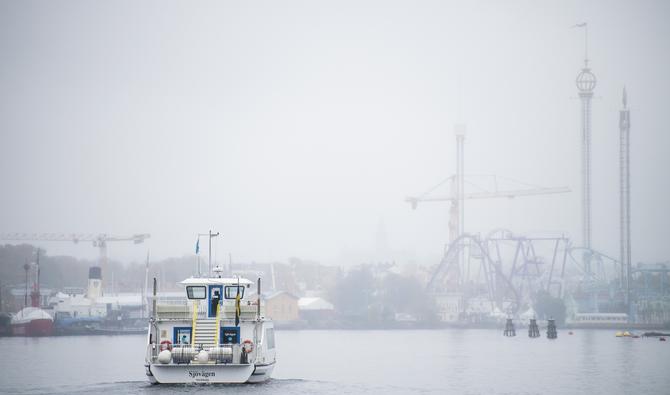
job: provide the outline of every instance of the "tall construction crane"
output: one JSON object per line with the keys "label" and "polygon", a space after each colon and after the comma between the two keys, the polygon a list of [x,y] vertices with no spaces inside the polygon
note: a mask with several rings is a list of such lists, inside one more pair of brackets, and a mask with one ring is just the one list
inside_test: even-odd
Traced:
{"label": "tall construction crane", "polygon": [[[449,220],[449,246],[442,260],[428,286],[432,287],[435,280],[443,270],[451,269],[447,278],[451,285],[461,287],[470,274],[470,267],[469,260],[466,260],[466,251],[468,247],[464,242],[476,240],[464,233],[463,215],[465,199],[513,198],[520,196],[527,196],[565,193],[571,190],[566,187],[555,187],[551,188],[534,186],[509,179],[492,175],[484,176],[493,180],[493,188],[483,188],[473,183],[466,182],[476,187],[477,191],[464,193],[465,176],[462,174],[449,177],[423,194],[416,197],[407,197],[406,200],[415,210],[420,202],[441,202],[446,201],[450,203]],[[494,265],[484,270],[494,273],[506,282],[515,295],[517,307],[519,296],[510,279],[503,274],[500,267]],[[523,187],[511,189],[499,189],[499,178],[521,185]],[[437,189],[447,183],[451,186],[449,195],[433,195]],[[477,254],[484,255],[484,249],[476,248]],[[494,290],[489,283],[489,290]],[[475,244],[480,245],[477,240]]]}
{"label": "tall construction crane", "polygon": [[[456,174],[449,177],[418,197],[409,197],[404,199],[411,204],[413,209],[417,207],[419,202],[425,202],[446,201],[450,202],[449,233],[449,245],[458,238],[464,235],[464,199],[511,198],[522,196],[551,194],[571,192],[569,188],[565,187],[548,188],[532,185],[507,178],[494,175],[484,175],[493,180],[493,188],[483,188],[472,182],[467,183],[478,188],[479,192],[465,193],[465,187],[464,144],[466,132],[466,124],[456,124],[454,130],[456,141]],[[449,196],[430,196],[433,192],[446,183],[452,184]],[[499,179],[507,181],[525,187],[520,189],[502,190],[498,189]]]}
{"label": "tall construction crane", "polygon": [[76,244],[80,242],[92,242],[93,246],[99,248],[99,265],[104,268],[107,264],[108,259],[107,254],[107,243],[112,242],[131,241],[135,244],[143,243],[145,239],[149,238],[150,234],[137,234],[129,236],[115,236],[104,234],[72,234],[50,233],[33,234],[25,233],[8,233],[6,234],[0,234],[0,240],[11,241],[68,241]]}
{"label": "tall construction crane", "polygon": [[[449,235],[450,243],[463,234],[462,200],[469,199],[512,198],[520,196],[528,196],[566,193],[571,191],[566,187],[541,187],[524,184],[525,188],[503,190],[498,187],[500,179],[511,181],[519,184],[523,183],[506,178],[493,175],[482,176],[493,179],[493,188],[488,189],[477,186],[481,190],[467,193],[462,192],[462,196],[458,196],[458,191],[463,188],[458,188],[458,176],[454,175],[441,182],[423,194],[415,197],[408,197],[404,200],[410,204],[415,210],[420,202],[441,202],[445,201],[450,202]],[[432,194],[437,188],[451,182],[451,190],[449,195],[443,195],[433,196]],[[468,184],[475,185],[474,183],[468,181]]]}

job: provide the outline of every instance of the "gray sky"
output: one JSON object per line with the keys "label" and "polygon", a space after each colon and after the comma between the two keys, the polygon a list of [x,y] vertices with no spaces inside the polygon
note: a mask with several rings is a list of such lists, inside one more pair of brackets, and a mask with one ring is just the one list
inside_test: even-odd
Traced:
{"label": "gray sky", "polygon": [[[111,245],[110,256],[124,260],[141,260],[148,246],[156,259],[193,252],[196,233],[213,228],[224,233],[216,253],[240,260],[268,261],[297,256],[342,265],[390,255],[399,261],[437,262],[447,238],[447,204],[424,205],[412,212],[403,197],[421,193],[455,171],[453,123],[467,122],[466,174],[495,174],[543,186],[571,186],[572,194],[466,203],[466,231],[481,232],[503,226],[518,232],[557,231],[579,238],[579,107],[574,80],[583,63],[583,32],[569,26],[588,20],[591,65],[599,80],[593,104],[594,247],[618,257],[618,115],[624,83],[628,89],[632,123],[632,204],[633,262],[670,259],[667,229],[670,219],[670,139],[668,114],[670,85],[670,3],[662,1],[459,1],[296,1],[182,2],[0,1],[0,6],[0,232],[84,232],[120,234],[152,233],[147,246]],[[44,244],[50,252],[95,258],[94,248],[60,243]],[[381,228],[391,253],[378,254]]]}

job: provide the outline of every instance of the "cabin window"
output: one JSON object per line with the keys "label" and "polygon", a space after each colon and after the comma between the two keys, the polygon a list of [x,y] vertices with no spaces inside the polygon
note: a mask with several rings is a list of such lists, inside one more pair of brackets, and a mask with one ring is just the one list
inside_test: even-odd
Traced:
{"label": "cabin window", "polygon": [[235,299],[237,295],[239,288],[239,292],[240,298],[243,298],[245,289],[244,286],[239,285],[241,286],[226,286],[225,289],[225,298],[228,299]]}
{"label": "cabin window", "polygon": [[274,328],[267,328],[265,333],[267,345],[268,350],[276,348],[275,347]]}
{"label": "cabin window", "polygon": [[188,299],[205,299],[206,297],[206,287],[204,286],[188,286],[186,287],[187,291],[187,295]]}

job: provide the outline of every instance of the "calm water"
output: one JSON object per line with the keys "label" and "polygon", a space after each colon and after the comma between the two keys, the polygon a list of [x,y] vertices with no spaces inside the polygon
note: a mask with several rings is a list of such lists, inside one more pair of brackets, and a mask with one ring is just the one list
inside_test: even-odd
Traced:
{"label": "calm water", "polygon": [[498,330],[418,330],[414,331],[278,331],[277,338],[279,357],[273,380],[265,384],[225,386],[150,386],[144,375],[144,336],[21,338],[0,338],[0,368],[1,392],[24,394],[43,393],[76,393],[103,392],[107,394],[227,393],[280,394],[358,394],[362,393],[479,394],[670,394],[670,343],[652,339],[614,338],[614,331],[581,330],[570,336],[560,330],[558,340],[530,339],[524,336],[505,339]]}

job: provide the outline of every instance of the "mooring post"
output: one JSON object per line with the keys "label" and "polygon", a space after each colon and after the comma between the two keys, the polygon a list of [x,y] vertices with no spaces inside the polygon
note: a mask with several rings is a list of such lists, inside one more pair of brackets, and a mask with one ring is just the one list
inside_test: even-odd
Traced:
{"label": "mooring post", "polygon": [[540,336],[540,334],[536,319],[534,318],[529,320],[531,321],[530,322],[528,332],[528,336],[531,338],[536,338]]}
{"label": "mooring post", "polygon": [[555,321],[552,317],[548,321],[547,334],[547,338],[550,339],[556,339],[557,337],[557,332],[556,328]]}
{"label": "mooring post", "polygon": [[512,319],[513,318],[507,318],[504,332],[504,336],[511,337],[516,336],[515,329]]}

